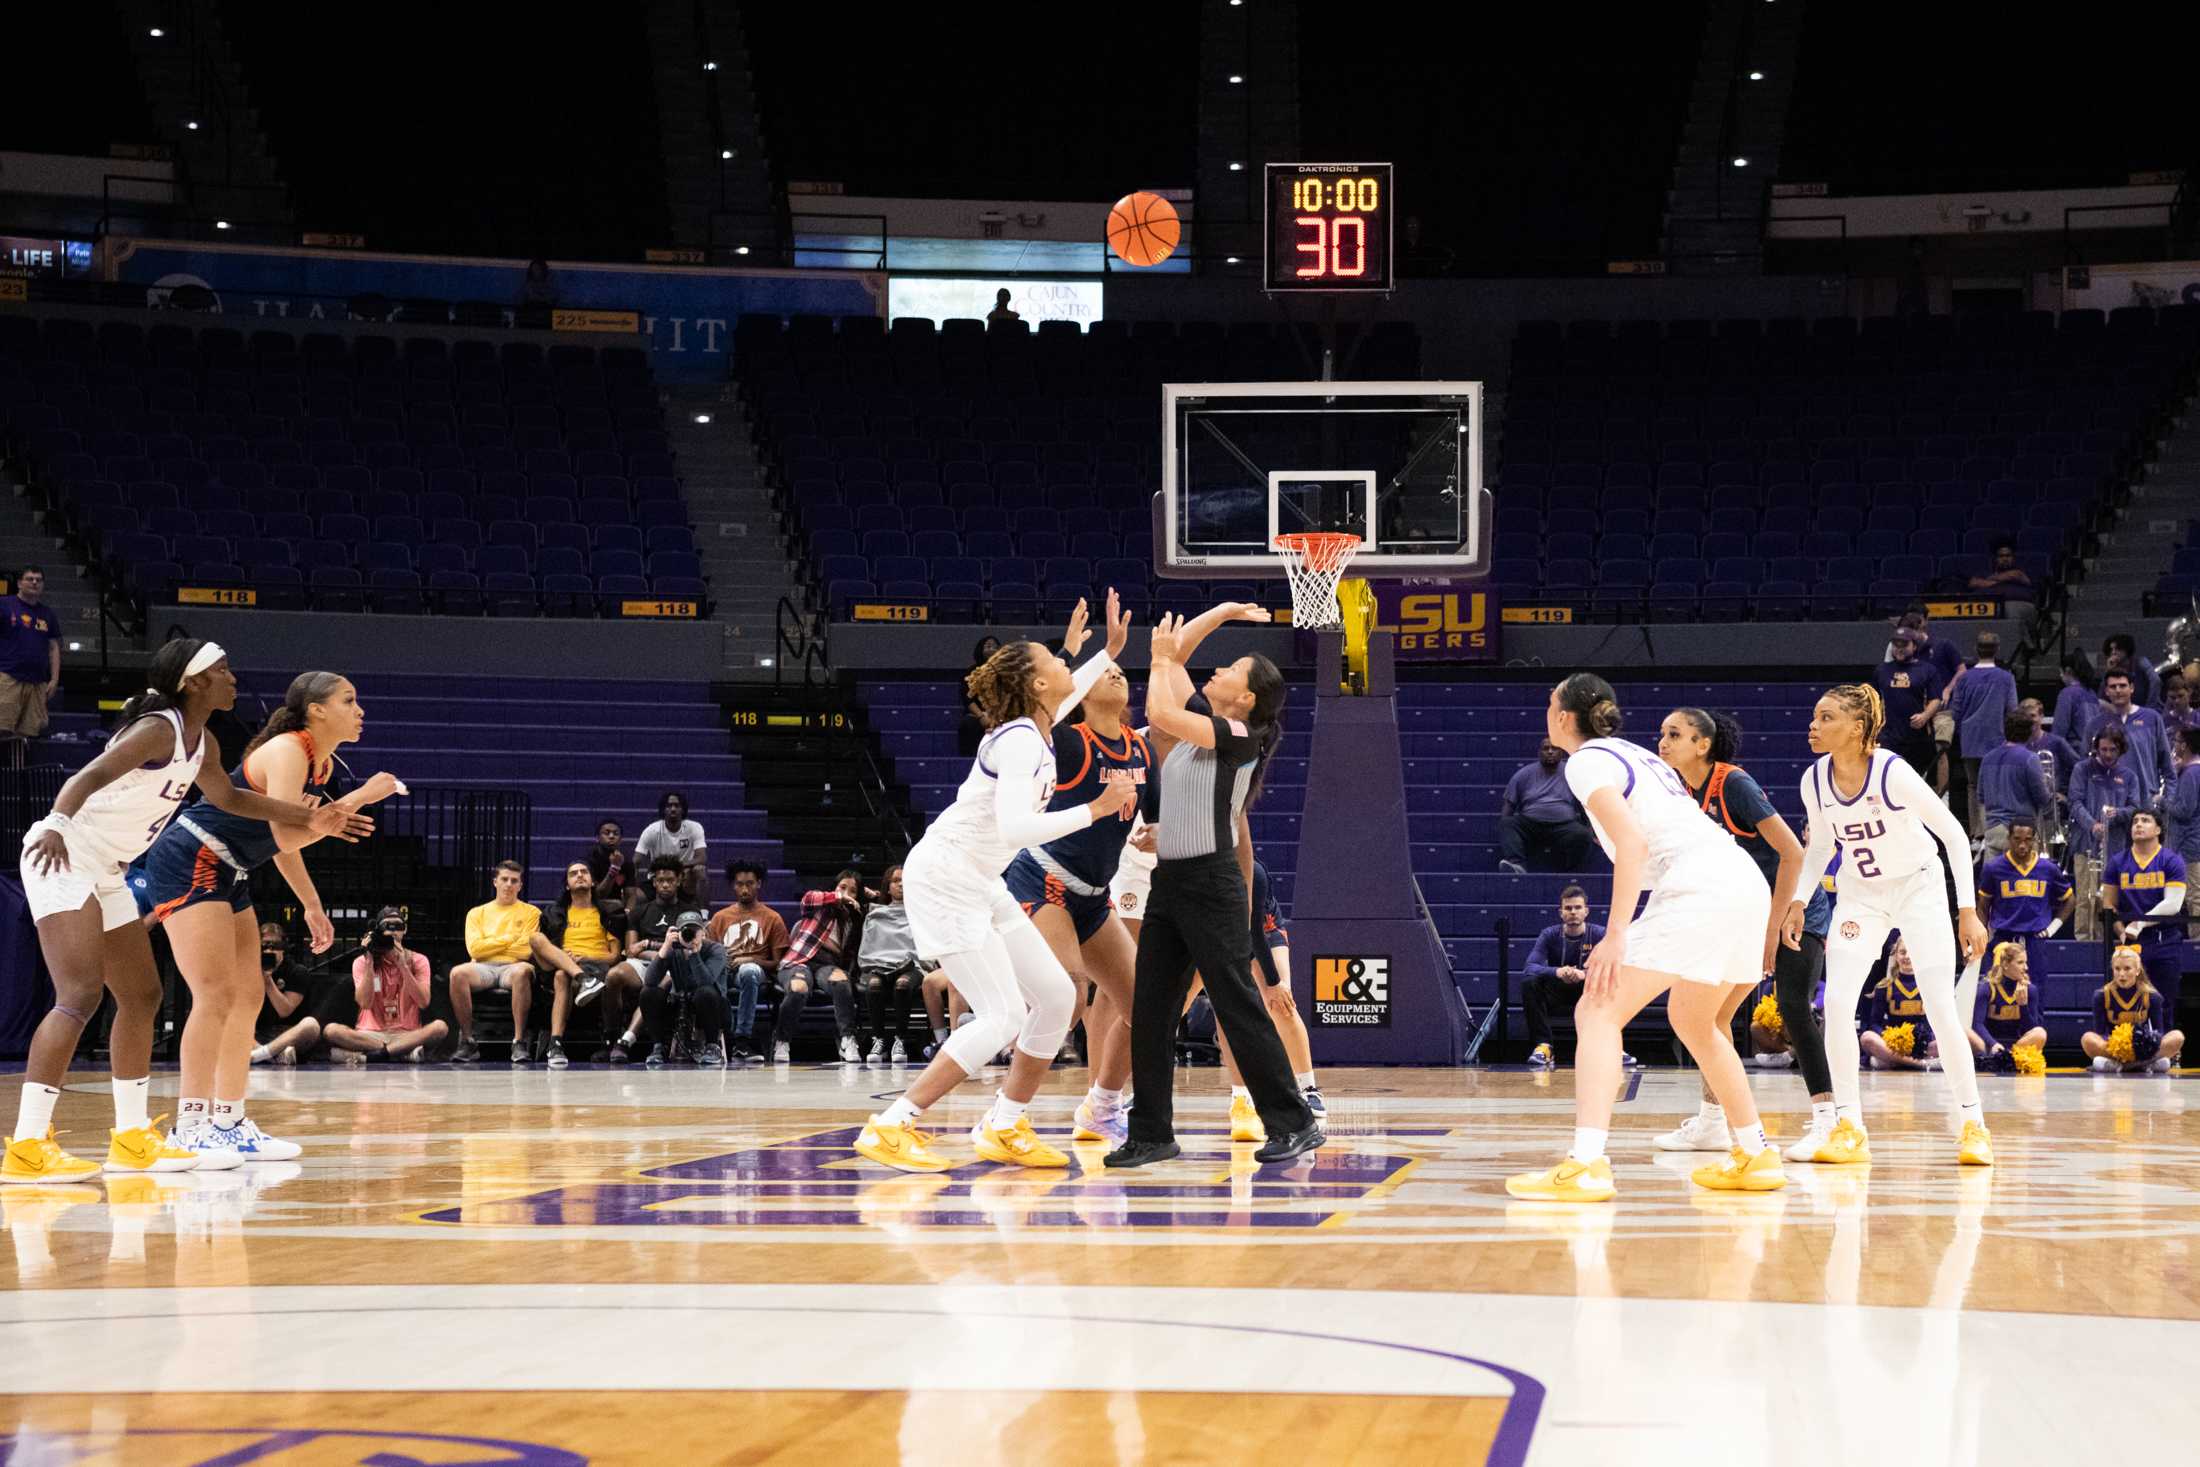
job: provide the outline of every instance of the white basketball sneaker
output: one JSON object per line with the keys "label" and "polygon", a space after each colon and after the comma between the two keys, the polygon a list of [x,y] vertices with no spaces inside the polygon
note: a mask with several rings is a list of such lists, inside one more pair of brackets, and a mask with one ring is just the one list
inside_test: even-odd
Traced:
{"label": "white basketball sneaker", "polygon": [[1662,1151],[1695,1151],[1726,1152],[1732,1150],[1732,1140],[1728,1126],[1723,1117],[1713,1118],[1698,1112],[1674,1130],[1654,1138],[1653,1146]]}
{"label": "white basketball sneaker", "polygon": [[214,1126],[210,1120],[198,1119],[174,1133],[170,1139],[172,1145],[197,1156],[198,1164],[195,1170],[202,1173],[232,1169],[241,1165],[244,1159],[229,1141],[230,1133]]}
{"label": "white basketball sneaker", "polygon": [[1820,1149],[1824,1147],[1831,1135],[1831,1128],[1822,1129],[1812,1127],[1784,1152],[1787,1161],[1799,1163],[1809,1163],[1814,1161]]}
{"label": "white basketball sneaker", "polygon": [[302,1147],[295,1143],[272,1137],[263,1132],[250,1117],[241,1117],[236,1126],[223,1130],[217,1128],[217,1134],[227,1141],[242,1159],[249,1162],[279,1162],[295,1160],[302,1155]]}

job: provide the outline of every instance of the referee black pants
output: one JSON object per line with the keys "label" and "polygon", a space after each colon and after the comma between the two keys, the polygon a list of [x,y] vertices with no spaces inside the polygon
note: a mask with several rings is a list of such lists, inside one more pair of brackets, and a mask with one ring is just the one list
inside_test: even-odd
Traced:
{"label": "referee black pants", "polygon": [[1271,1138],[1312,1125],[1313,1117],[1298,1090],[1285,1052],[1253,979],[1248,891],[1233,853],[1158,863],[1138,943],[1132,1029],[1134,1098],[1129,1121],[1130,1139],[1157,1142],[1173,1140],[1173,1089],[1176,1033],[1194,969],[1203,977],[1210,1003]]}

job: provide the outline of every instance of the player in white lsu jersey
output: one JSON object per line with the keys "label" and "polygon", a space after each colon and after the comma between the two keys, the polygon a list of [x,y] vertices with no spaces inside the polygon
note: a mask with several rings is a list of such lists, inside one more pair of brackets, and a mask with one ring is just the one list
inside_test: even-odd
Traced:
{"label": "player in white lsu jersey", "polygon": [[[1814,890],[1837,845],[1842,855],[1826,952],[1826,1047],[1835,1100],[1835,1124],[1812,1160],[1825,1164],[1855,1164],[1871,1160],[1861,1114],[1856,1009],[1866,979],[1890,932],[1899,929],[1914,965],[1928,1019],[1941,1039],[1941,1060],[1960,1111],[1958,1159],[1961,1164],[1992,1165],[1991,1139],[1984,1122],[1969,1044],[1963,1041],[1971,1010],[1958,996],[1958,939],[1965,964],[1975,964],[1985,950],[1986,932],[1976,913],[1968,836],[1961,822],[1902,759],[1876,744],[1886,714],[1876,688],[1844,684],[1831,689],[1815,706],[1808,741],[1818,757],[1800,783],[1810,833],[1798,891]],[[1784,921],[1784,941],[1794,947],[1800,934],[1804,904],[1792,901]],[[1952,877],[1957,920],[1951,925],[1948,881]]]}

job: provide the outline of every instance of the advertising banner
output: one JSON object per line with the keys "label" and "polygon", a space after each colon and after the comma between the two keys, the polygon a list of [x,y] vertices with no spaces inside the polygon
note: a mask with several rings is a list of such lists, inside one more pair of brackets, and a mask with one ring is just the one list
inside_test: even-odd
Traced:
{"label": "advertising banner", "polygon": [[2063,309],[2086,308],[2110,310],[2125,306],[2159,306],[2200,303],[2200,261],[2188,261],[2065,267]]}
{"label": "advertising banner", "polygon": [[1009,307],[1031,328],[1044,321],[1072,321],[1083,330],[1103,318],[1103,283],[1099,280],[1058,280],[966,277],[958,278],[895,276],[889,281],[889,320],[915,316],[941,322],[953,318],[985,319],[994,307],[998,290],[1010,291]]}
{"label": "advertising banner", "polygon": [[[214,291],[221,315],[246,318],[345,319],[347,299],[359,295],[517,304],[526,262],[116,239],[109,264],[114,280],[146,286],[150,304],[160,305],[173,288],[196,284]],[[647,340],[656,372],[662,380],[720,380],[728,373],[734,321],[743,313],[847,315],[878,315],[885,305],[885,279],[875,272],[744,271],[641,265],[551,264],[557,311],[591,330],[625,326],[630,312]]]}
{"label": "advertising banner", "polygon": [[1487,663],[1500,660],[1500,615],[1494,591],[1479,584],[1430,578],[1374,582],[1378,613],[1377,629],[1394,632],[1398,661]]}

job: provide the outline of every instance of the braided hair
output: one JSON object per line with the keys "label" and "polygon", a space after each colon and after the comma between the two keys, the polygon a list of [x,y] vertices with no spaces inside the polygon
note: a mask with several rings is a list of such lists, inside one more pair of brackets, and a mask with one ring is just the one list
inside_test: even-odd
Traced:
{"label": "braided hair", "polygon": [[1699,736],[1709,740],[1708,759],[1713,764],[1737,764],[1743,735],[1741,725],[1732,715],[1696,707],[1686,707],[1675,710],[1675,715],[1686,720]]}
{"label": "braided hair", "polygon": [[1622,727],[1622,714],[1612,687],[1605,679],[1592,673],[1576,672],[1559,684],[1558,694],[1560,710],[1572,715],[1577,729],[1585,738],[1614,737]]}
{"label": "braided hair", "polygon": [[1030,684],[1034,673],[1033,644],[1026,640],[1006,643],[965,676],[966,698],[975,709],[984,728],[991,729],[1042,710]]}
{"label": "braided hair", "polygon": [[1885,724],[1885,707],[1878,690],[1869,684],[1845,684],[1832,687],[1825,696],[1835,702],[1859,722],[1861,728],[1860,751],[1868,756],[1874,747]]}

